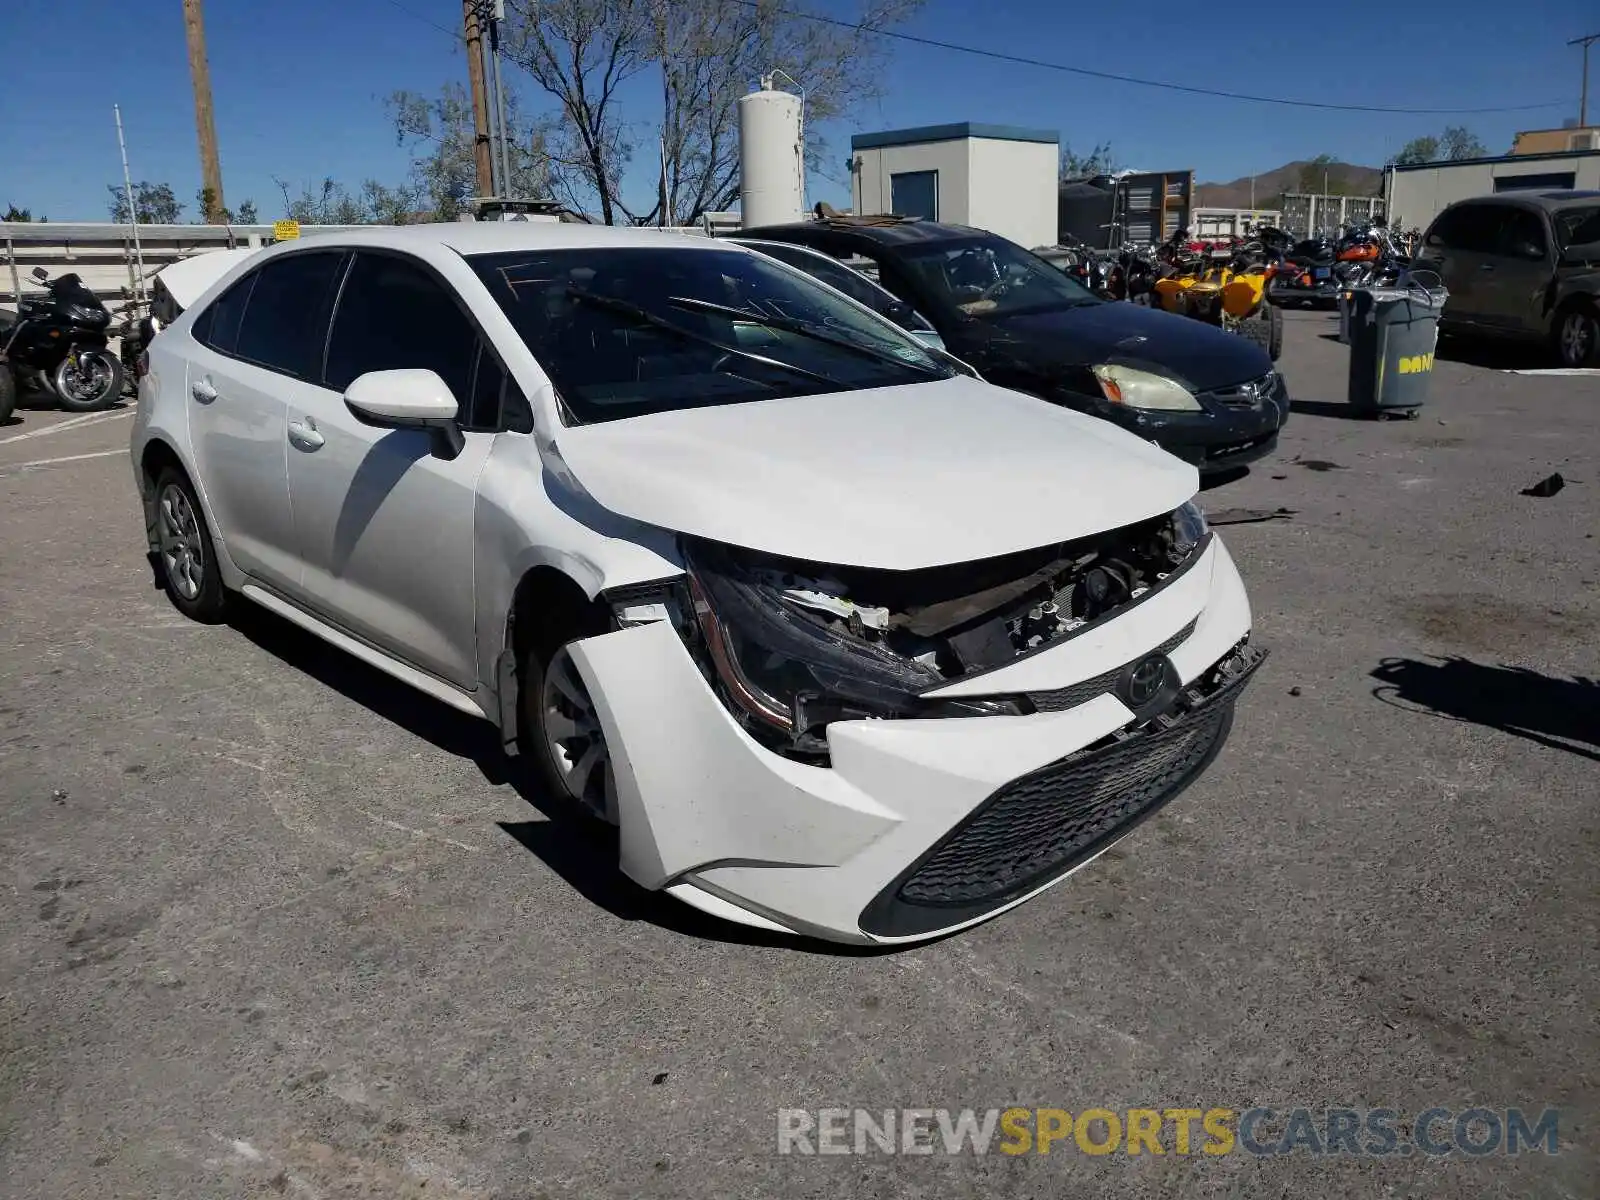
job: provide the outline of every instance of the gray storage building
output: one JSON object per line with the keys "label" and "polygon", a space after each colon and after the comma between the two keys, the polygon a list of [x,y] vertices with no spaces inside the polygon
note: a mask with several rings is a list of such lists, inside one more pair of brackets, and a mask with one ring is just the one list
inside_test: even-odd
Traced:
{"label": "gray storage building", "polygon": [[1516,190],[1600,190],[1600,151],[1586,150],[1434,162],[1385,168],[1384,193],[1390,221],[1424,229],[1446,206],[1462,199]]}

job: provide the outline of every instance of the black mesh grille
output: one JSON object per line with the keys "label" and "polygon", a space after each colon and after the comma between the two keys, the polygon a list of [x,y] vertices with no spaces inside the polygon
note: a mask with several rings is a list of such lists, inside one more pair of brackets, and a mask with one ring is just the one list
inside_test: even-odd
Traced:
{"label": "black mesh grille", "polygon": [[[1060,689],[1027,693],[1027,697],[1037,711],[1046,712],[1062,711],[1074,707],[1111,691],[1118,677],[1128,664],[1124,664],[1094,677]],[[1197,622],[1192,620],[1176,634],[1133,661],[1137,661],[1151,654],[1169,654],[1186,640],[1193,632]]]}
{"label": "black mesh grille", "polygon": [[1224,728],[1229,706],[1205,709],[1197,718],[1162,733],[1133,738],[1084,757],[1068,759],[1010,783],[995,793],[981,810],[921,864],[900,887],[900,898],[916,905],[967,905],[1017,894],[1033,882],[1067,869],[1080,854],[1162,801],[1203,764]]}
{"label": "black mesh grille", "polygon": [[861,929],[882,936],[907,936],[947,928],[981,916],[1067,872],[1179,794],[1201,772],[1227,739],[1238,694],[1265,657],[1265,652],[1243,644],[1179,702],[1180,709],[1197,690],[1210,694],[1180,716],[1177,710],[1142,731],[1066,757],[998,788],[966,819],[867,905],[860,918]]}

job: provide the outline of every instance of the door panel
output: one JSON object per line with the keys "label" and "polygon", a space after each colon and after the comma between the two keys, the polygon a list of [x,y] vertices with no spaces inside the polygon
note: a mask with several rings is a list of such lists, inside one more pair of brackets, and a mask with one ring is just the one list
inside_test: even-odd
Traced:
{"label": "door panel", "polygon": [[340,626],[405,661],[468,690],[476,686],[474,539],[476,481],[495,434],[468,431],[464,453],[449,461],[433,456],[433,438],[424,431],[379,429],[361,423],[345,408],[340,394],[321,388],[288,415],[300,429],[288,444],[288,482],[294,505],[294,528],[304,572],[301,590],[307,603]]}
{"label": "door panel", "polygon": [[186,382],[191,441],[202,488],[219,536],[235,564],[243,571],[283,590],[297,587],[300,574],[286,468],[286,430],[288,407],[283,385],[292,382],[277,374],[220,354],[197,342],[190,357]]}
{"label": "door panel", "polygon": [[1545,331],[1544,296],[1555,269],[1550,236],[1543,217],[1530,209],[1508,208],[1500,228],[1494,255],[1492,282],[1485,287],[1478,307],[1486,324],[1508,334],[1540,335]]}
{"label": "door panel", "polygon": [[289,412],[289,484],[307,602],[343,628],[419,668],[468,690],[477,687],[474,571],[476,482],[495,435],[491,429],[464,430],[465,449],[454,460],[435,457],[433,437],[426,431],[381,429],[359,422],[344,404],[342,391],[359,376],[375,371],[409,368],[435,370],[461,406],[461,420],[470,427],[476,419],[475,369],[480,337],[449,286],[420,261],[407,255],[362,251],[354,255],[338,296],[327,339],[322,385]]}

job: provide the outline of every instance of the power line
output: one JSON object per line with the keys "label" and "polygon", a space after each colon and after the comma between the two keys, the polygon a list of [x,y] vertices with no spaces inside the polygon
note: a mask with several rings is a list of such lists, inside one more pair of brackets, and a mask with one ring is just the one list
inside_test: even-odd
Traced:
{"label": "power line", "polygon": [[1255,95],[1141,78],[1072,65],[1047,61],[900,32],[802,11],[770,8],[759,0],[734,0],[747,8],[761,8],[769,14],[807,20],[874,36],[1021,65],[1045,69],[1097,79],[1195,95],[1290,107],[1337,111],[1379,113],[1402,115],[1475,115],[1527,111],[1566,106],[1566,101],[1553,101],[1534,104],[1477,108],[1421,108],[1337,103]]}

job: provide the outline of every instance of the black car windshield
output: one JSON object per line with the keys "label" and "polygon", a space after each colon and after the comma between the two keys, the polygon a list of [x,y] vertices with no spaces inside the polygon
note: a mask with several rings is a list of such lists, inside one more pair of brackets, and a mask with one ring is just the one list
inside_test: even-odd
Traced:
{"label": "black car windshield", "polygon": [[574,420],[591,423],[678,409],[740,403],[792,395],[865,389],[949,378],[953,372],[897,327],[844,301],[800,273],[743,250],[666,244],[660,247],[590,248],[475,255],[468,260],[548,375]]}
{"label": "black car windshield", "polygon": [[1600,206],[1587,206],[1557,210],[1553,215],[1559,246],[1564,252],[1569,246],[1600,243]]}
{"label": "black car windshield", "polygon": [[1057,268],[1014,243],[990,234],[910,246],[898,251],[895,258],[930,297],[946,309],[981,318],[1012,316],[1100,303],[1091,292]]}

